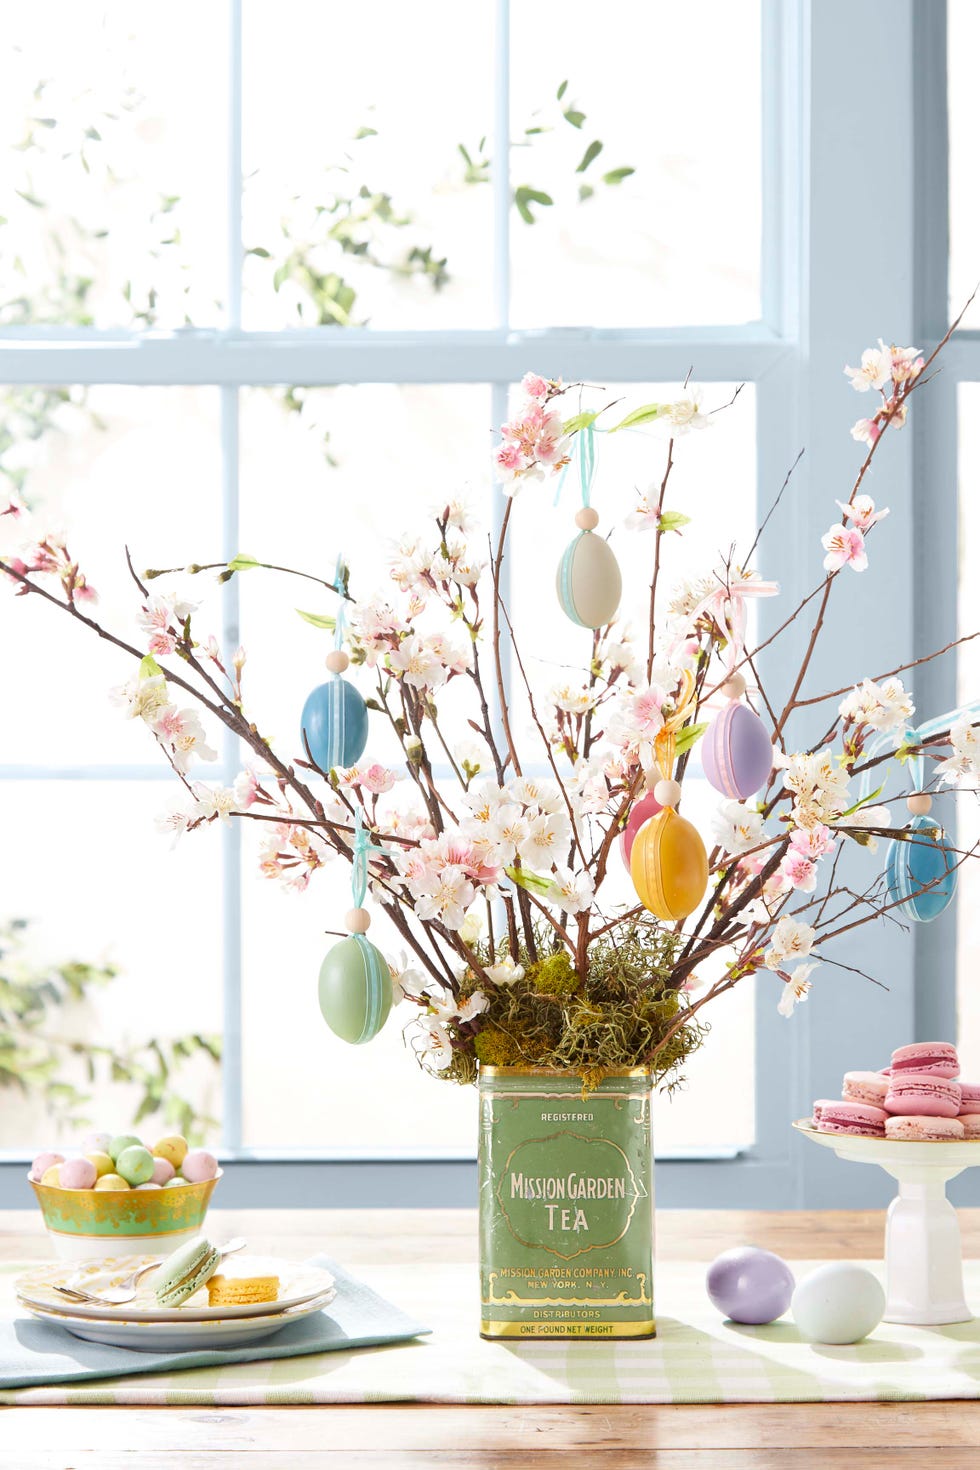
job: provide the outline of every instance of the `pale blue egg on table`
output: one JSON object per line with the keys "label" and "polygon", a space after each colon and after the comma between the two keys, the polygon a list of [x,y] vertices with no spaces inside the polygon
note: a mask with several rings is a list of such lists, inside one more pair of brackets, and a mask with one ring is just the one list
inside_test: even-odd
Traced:
{"label": "pale blue egg on table", "polygon": [[885,1293],[880,1283],[870,1270],[852,1262],[832,1262],[819,1267],[806,1276],[797,1286],[792,1299],[792,1314],[802,1336],[815,1343],[831,1345],[847,1345],[859,1342],[880,1325],[885,1309]]}

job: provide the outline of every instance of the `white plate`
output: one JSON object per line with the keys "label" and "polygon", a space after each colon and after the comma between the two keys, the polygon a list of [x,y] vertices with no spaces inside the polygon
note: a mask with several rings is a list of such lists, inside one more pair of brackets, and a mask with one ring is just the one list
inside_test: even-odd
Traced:
{"label": "white plate", "polygon": [[188,1320],[161,1322],[124,1320],[98,1321],[69,1316],[60,1312],[28,1308],[36,1319],[57,1324],[78,1338],[100,1344],[150,1352],[193,1351],[243,1347],[269,1337],[290,1323],[309,1317],[329,1305],[336,1293],[332,1290],[311,1301],[266,1316],[213,1321]]}
{"label": "white plate", "polygon": [[158,1305],[151,1285],[152,1273],[141,1281],[137,1298],[125,1305],[74,1303],[54,1289],[59,1285],[96,1293],[121,1283],[135,1268],[160,1258],[149,1255],[141,1260],[106,1258],[80,1263],[42,1263],[22,1275],[15,1284],[19,1300],[28,1307],[75,1318],[104,1321],[153,1322],[221,1321],[261,1317],[308,1302],[334,1289],[334,1279],[328,1271],[312,1265],[246,1254],[227,1258],[219,1274],[234,1276],[278,1275],[281,1285],[276,1302],[209,1307],[206,1286],[178,1307],[165,1308]]}
{"label": "white plate", "polygon": [[891,1162],[903,1166],[914,1162],[939,1167],[956,1164],[962,1169],[980,1162],[980,1139],[924,1140],[894,1139],[827,1131],[814,1128],[810,1118],[793,1121],[793,1127],[822,1146],[831,1148],[849,1159],[879,1164],[887,1168]]}

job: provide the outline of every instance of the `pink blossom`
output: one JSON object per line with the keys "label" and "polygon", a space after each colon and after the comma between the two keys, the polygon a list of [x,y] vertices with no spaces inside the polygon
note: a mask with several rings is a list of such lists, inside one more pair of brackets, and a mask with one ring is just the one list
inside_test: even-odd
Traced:
{"label": "pink blossom", "polygon": [[246,810],[254,804],[258,797],[260,790],[260,782],[256,773],[251,767],[247,767],[234,779],[233,788],[236,805],[239,810]]}
{"label": "pink blossom", "polygon": [[8,503],[0,512],[0,517],[8,515],[15,519],[19,519],[22,514],[26,512],[27,508],[17,491],[10,492]]}
{"label": "pink blossom", "polygon": [[839,523],[832,526],[822,538],[821,543],[827,552],[823,565],[828,572],[834,572],[849,564],[857,573],[867,568],[868,562],[863,534],[856,527],[848,528]]}
{"label": "pink blossom", "polygon": [[97,590],[90,585],[82,573],[75,573],[72,594],[75,600],[92,605],[98,603],[99,597]]}
{"label": "pink blossom", "polygon": [[862,418],[855,423],[850,432],[852,437],[859,442],[863,442],[873,445],[881,434],[881,428],[874,419]]}
{"label": "pink blossom", "polygon": [[165,631],[157,631],[152,634],[148,642],[148,648],[150,653],[157,656],[163,656],[173,654],[176,644],[174,637]]}
{"label": "pink blossom", "polygon": [[362,775],[362,785],[375,794],[381,794],[390,791],[394,785],[396,778],[394,773],[378,763],[373,763]]}
{"label": "pink blossom", "polygon": [[897,385],[917,377],[922,371],[924,367],[924,360],[918,349],[913,347],[899,348],[893,344],[889,349],[892,382]]}
{"label": "pink blossom", "polygon": [[173,620],[174,614],[170,604],[164,599],[160,597],[152,597],[142,608],[137,620],[138,625],[145,631],[149,633],[159,630],[166,630]]}
{"label": "pink blossom", "polygon": [[827,826],[817,822],[812,828],[798,828],[794,830],[790,838],[790,846],[797,852],[814,861],[833,850],[836,839]]}
{"label": "pink blossom", "polygon": [[29,584],[20,581],[11,574],[16,573],[22,577],[27,575],[29,569],[23,560],[18,557],[9,557],[7,564],[9,571],[5,569],[3,573],[13,585],[15,595],[26,595],[30,590]]}
{"label": "pink blossom", "polygon": [[867,532],[870,528],[890,514],[890,510],[886,508],[876,512],[874,500],[869,495],[860,494],[846,504],[840,501],[836,502],[842,511],[844,519],[849,519],[856,528],[863,533]]}
{"label": "pink blossom", "polygon": [[784,856],[779,866],[778,876],[786,886],[792,889],[805,892],[814,891],[816,884],[816,864],[801,852],[791,848]]}
{"label": "pink blossom", "polygon": [[32,543],[23,549],[23,560],[27,570],[45,573],[51,573],[59,571],[59,563],[48,544],[48,543]]}
{"label": "pink blossom", "polygon": [[528,397],[534,399],[544,398],[548,395],[549,386],[547,381],[533,372],[528,372],[523,377],[521,387]]}

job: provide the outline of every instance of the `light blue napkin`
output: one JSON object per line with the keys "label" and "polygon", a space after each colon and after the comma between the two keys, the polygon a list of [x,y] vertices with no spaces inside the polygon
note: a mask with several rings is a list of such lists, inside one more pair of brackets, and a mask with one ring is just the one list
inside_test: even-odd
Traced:
{"label": "light blue napkin", "polygon": [[0,1321],[0,1389],[14,1388],[279,1358],[361,1347],[397,1344],[431,1332],[323,1255],[311,1260],[335,1276],[337,1295],[326,1309],[286,1326],[274,1336],[243,1348],[178,1352],[147,1352],[101,1345],[76,1338],[59,1325],[27,1314],[12,1321]]}

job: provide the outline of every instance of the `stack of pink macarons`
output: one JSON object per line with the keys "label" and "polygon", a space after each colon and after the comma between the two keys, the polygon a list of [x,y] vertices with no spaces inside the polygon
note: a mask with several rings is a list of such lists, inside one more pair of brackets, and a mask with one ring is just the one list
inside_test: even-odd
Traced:
{"label": "stack of pink macarons", "polygon": [[891,1065],[878,1071],[856,1071],[845,1073],[841,1100],[817,1100],[813,1106],[813,1126],[819,1131],[903,1140],[944,1141],[980,1138],[980,1085],[959,1081],[959,1062],[955,1045],[940,1043],[917,1043],[898,1048],[892,1053]]}

